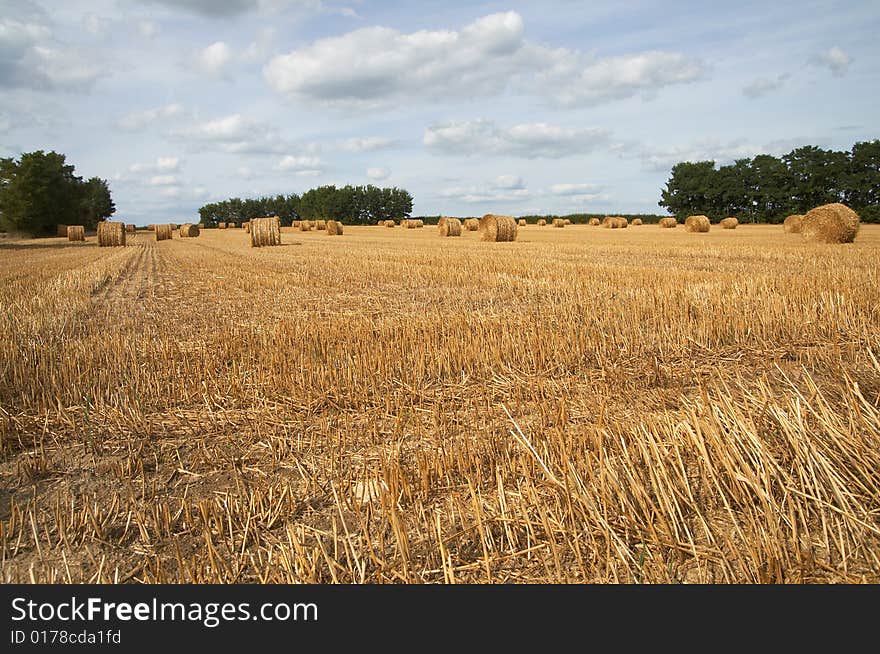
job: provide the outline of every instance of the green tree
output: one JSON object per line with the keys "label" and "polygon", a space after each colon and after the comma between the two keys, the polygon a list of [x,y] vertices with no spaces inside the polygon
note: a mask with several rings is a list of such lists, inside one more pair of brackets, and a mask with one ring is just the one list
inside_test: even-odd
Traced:
{"label": "green tree", "polygon": [[55,234],[57,224],[79,224],[83,217],[83,184],[81,179],[74,174],[74,166],[66,163],[64,155],[54,152],[36,151],[22,154],[17,162],[11,158],[0,159],[0,225],[8,231],[17,231],[39,235]]}
{"label": "green tree", "polygon": [[112,216],[116,209],[107,181],[97,177],[92,177],[82,186],[81,191],[82,224],[89,229],[95,228],[98,222]]}

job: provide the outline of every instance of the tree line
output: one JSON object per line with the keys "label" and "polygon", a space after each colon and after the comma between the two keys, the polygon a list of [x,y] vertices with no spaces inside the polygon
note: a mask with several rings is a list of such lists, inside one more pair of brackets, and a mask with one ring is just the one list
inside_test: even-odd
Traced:
{"label": "tree line", "polygon": [[296,194],[244,199],[234,198],[204,205],[199,210],[200,222],[206,226],[215,226],[220,222],[243,222],[255,218],[274,215],[279,216],[283,225],[290,225],[293,220],[307,220],[324,219],[341,221],[347,224],[372,224],[380,220],[408,218],[412,211],[412,195],[405,190],[396,187],[382,188],[371,185],[363,186],[348,185],[338,188],[334,185],[325,185],[310,190],[300,195]]}
{"label": "tree line", "polygon": [[732,215],[744,222],[781,222],[787,215],[804,213],[810,209],[828,203],[841,202],[852,208],[867,222],[880,222],[880,140],[855,143],[850,151],[825,150],[815,146],[800,147],[780,157],[764,154],[737,160],[732,164],[716,168],[715,161],[681,162],[673,167],[658,204],[680,219],[693,214],[704,214],[715,220]]}
{"label": "tree line", "polygon": [[56,235],[58,225],[71,224],[82,225],[87,229],[94,229],[99,221],[110,217],[116,211],[107,181],[96,176],[85,180],[75,174],[75,167],[67,163],[65,155],[52,151],[48,153],[40,150],[21,154],[19,158],[0,158],[0,227],[6,231],[27,233],[35,235]]}

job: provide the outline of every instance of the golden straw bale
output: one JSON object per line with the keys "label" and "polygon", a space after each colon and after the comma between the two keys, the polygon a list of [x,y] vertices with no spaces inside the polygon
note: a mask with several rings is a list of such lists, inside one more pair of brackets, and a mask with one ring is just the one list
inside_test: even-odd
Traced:
{"label": "golden straw bale", "polygon": [[411,222],[407,219],[401,219],[400,224],[401,227],[404,228],[409,228],[409,222]]}
{"label": "golden straw bale", "polygon": [[251,225],[250,221],[248,221],[242,224],[242,228],[249,234],[251,230]]}
{"label": "golden straw bale", "polygon": [[278,216],[257,218],[251,220],[250,234],[252,247],[276,246],[281,244],[281,222]]}
{"label": "golden straw bale", "polygon": [[85,241],[85,233],[84,226],[80,225],[71,225],[66,227],[66,234],[69,241]]}
{"label": "golden straw bale", "polygon": [[136,231],[136,226],[133,224],[126,224],[125,229],[126,233],[135,233]]}
{"label": "golden straw bale", "polygon": [[449,237],[460,236],[462,232],[462,224],[460,220],[455,218],[443,218],[438,224],[438,229],[440,237]]}
{"label": "golden straw bale", "polygon": [[805,217],[801,214],[793,214],[786,217],[783,223],[783,228],[786,233],[801,233],[803,218]]}
{"label": "golden straw bale", "polygon": [[850,243],[854,241],[860,226],[860,218],[857,213],[842,203],[832,203],[813,208],[804,215],[801,226],[801,234],[805,239],[825,243]]}
{"label": "golden straw bale", "polygon": [[473,218],[468,218],[465,222],[464,226],[467,231],[478,231],[479,227],[479,219]]}
{"label": "golden straw bale", "polygon": [[124,223],[118,222],[113,222],[103,221],[98,223],[97,232],[98,243],[99,247],[118,246],[124,246],[126,243],[126,236]]}
{"label": "golden straw bale", "polygon": [[664,217],[658,222],[659,227],[664,228],[674,228],[677,226],[677,222],[676,218],[672,217]]}
{"label": "golden straw bale", "polygon": [[150,224],[147,226],[147,230],[150,231],[155,231],[155,226],[154,224]]}
{"label": "golden straw bale", "polygon": [[198,225],[192,224],[182,224],[179,231],[179,236],[182,238],[192,238],[197,237],[201,234]]}
{"label": "golden straw bale", "polygon": [[526,220],[521,218],[521,219],[518,220],[517,223],[519,227],[524,227],[527,225],[527,221]]}
{"label": "golden straw bale", "polygon": [[564,228],[566,224],[564,220],[559,218],[556,218],[552,220],[552,226],[555,228]]}
{"label": "golden straw bale", "polygon": [[172,225],[170,224],[160,224],[156,225],[155,234],[156,241],[171,240],[173,235]]}
{"label": "golden straw bale", "polygon": [[326,222],[326,230],[328,235],[343,235],[343,224],[338,221],[331,221]]}
{"label": "golden straw bale", "polygon": [[499,242],[509,242],[517,240],[518,228],[516,221],[513,217],[490,214],[486,214],[481,218],[479,223],[482,241]]}
{"label": "golden straw bale", "polygon": [[[312,225],[311,221],[305,220],[304,220],[300,222],[299,226],[299,230],[302,232],[306,232],[311,231],[312,227]],[[252,229],[253,231],[253,226]]]}
{"label": "golden straw bale", "polygon": [[218,229],[227,229],[227,223],[225,222],[218,222],[218,226],[217,224]]}
{"label": "golden straw bale", "polygon": [[547,222],[545,219],[542,218],[537,221],[537,225],[541,227],[546,226]]}
{"label": "golden straw bale", "polygon": [[704,215],[693,215],[686,218],[685,223],[685,231],[693,233],[700,233],[709,232],[711,224],[709,218]]}
{"label": "golden straw bale", "polygon": [[624,217],[618,216],[614,218],[615,223],[614,228],[627,228],[629,224],[628,220]]}
{"label": "golden straw bale", "polygon": [[571,225],[572,223],[571,219],[565,218],[563,221],[565,225]]}
{"label": "golden straw bale", "polygon": [[386,220],[384,223],[386,227],[393,228],[396,226],[396,222],[395,224],[394,220]]}
{"label": "golden straw bale", "polygon": [[598,218],[595,217],[590,219],[588,224],[591,226],[598,226],[602,223],[601,222]]}
{"label": "golden straw bale", "polygon": [[719,226],[723,229],[736,229],[739,223],[738,219],[734,217],[726,217],[719,222]]}
{"label": "golden straw bale", "polygon": [[319,220],[315,221],[315,226],[317,230],[326,230],[326,220]]}
{"label": "golden straw bale", "polygon": [[635,218],[631,223],[632,226],[639,226],[643,225],[643,220],[640,218]]}

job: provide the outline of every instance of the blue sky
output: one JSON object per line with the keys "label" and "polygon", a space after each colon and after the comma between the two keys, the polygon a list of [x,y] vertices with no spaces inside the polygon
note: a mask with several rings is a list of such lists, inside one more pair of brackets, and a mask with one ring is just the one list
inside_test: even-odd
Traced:
{"label": "blue sky", "polygon": [[762,152],[780,154],[805,143],[848,150],[854,142],[880,138],[876,117],[880,99],[880,5],[875,2],[585,2],[562,0],[533,3],[377,2],[349,0],[0,0],[0,156],[40,149],[63,151],[81,174],[109,180],[120,219],[141,224],[192,219],[201,204],[219,199],[299,192],[325,183],[397,185],[414,194],[414,215],[658,212],[659,192],[676,161],[710,159],[723,163]]}

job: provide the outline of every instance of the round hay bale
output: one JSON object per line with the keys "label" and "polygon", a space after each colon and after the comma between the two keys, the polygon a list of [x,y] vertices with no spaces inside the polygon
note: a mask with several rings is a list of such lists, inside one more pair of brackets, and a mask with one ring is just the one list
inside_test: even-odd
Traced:
{"label": "round hay bale", "polygon": [[825,243],[850,243],[854,241],[860,225],[860,219],[857,213],[842,203],[832,203],[811,209],[804,215],[801,225],[801,234],[805,239]]}
{"label": "round hay bale", "polygon": [[126,224],[125,229],[126,233],[135,233],[136,231],[136,226],[133,224]]}
{"label": "round hay bale", "polygon": [[68,225],[64,224],[58,224],[57,227],[57,231],[56,233],[58,237],[61,237],[68,236]]}
{"label": "round hay bale", "polygon": [[98,243],[99,247],[124,246],[126,243],[126,235],[124,223],[118,222],[111,222],[103,221],[98,223],[97,232]]}
{"label": "round hay bale", "polygon": [[242,228],[249,234],[251,230],[251,225],[250,221],[247,222],[242,224]]}
{"label": "round hay bale", "polygon": [[805,217],[801,214],[793,214],[786,217],[783,223],[783,228],[786,233],[801,233],[803,218]]}
{"label": "round hay bale", "polygon": [[598,218],[595,217],[590,219],[588,224],[591,226],[598,226],[602,223],[601,222]]}
{"label": "round hay bale", "polygon": [[527,225],[527,221],[526,220],[521,218],[521,219],[518,220],[517,223],[519,227],[524,227]]}
{"label": "round hay bale", "polygon": [[413,221],[411,221],[415,223],[415,227],[418,228],[424,228],[424,222],[422,219],[418,219]]}
{"label": "round hay bale", "polygon": [[537,225],[540,227],[542,227],[546,226],[547,222],[545,219],[542,218],[537,221]]}
{"label": "round hay bale", "polygon": [[479,220],[475,218],[468,218],[464,224],[466,231],[478,231],[479,227]]}
{"label": "round hay bale", "polygon": [[252,247],[259,247],[281,245],[281,222],[278,216],[273,217],[257,218],[251,220],[251,225],[250,234]]}
{"label": "round hay bale", "polygon": [[711,224],[709,218],[704,215],[693,215],[686,218],[685,223],[685,231],[693,233],[701,233],[708,232]]}
{"label": "round hay bale", "polygon": [[315,226],[317,230],[326,230],[326,225],[327,221],[325,220],[319,220],[315,221]]}
{"label": "round hay bale", "polygon": [[327,234],[331,236],[336,235],[343,235],[343,224],[338,221],[331,221],[326,222],[326,228]]}
{"label": "round hay bale", "polygon": [[614,223],[613,228],[627,228],[629,224],[628,220],[624,217],[619,216],[614,218],[615,225]]}
{"label": "round hay bale", "polygon": [[659,221],[658,225],[662,228],[675,228],[677,225],[677,220],[673,217],[664,217]]}
{"label": "round hay bale", "polygon": [[441,219],[442,223],[438,223],[438,229],[440,237],[449,237],[460,236],[462,232],[462,224],[460,220],[455,218],[444,218],[446,219]]}
{"label": "round hay bale", "polygon": [[302,221],[300,220],[294,220],[293,222],[292,220],[291,227],[293,227],[295,229],[299,229],[300,226]]}
{"label": "round hay bale", "polygon": [[150,224],[147,226],[147,230],[150,231],[155,231],[155,226],[154,224]]}
{"label": "round hay bale", "polygon": [[400,226],[403,228],[409,228],[409,220],[405,219],[402,219],[400,222]]}
{"label": "round hay bale", "polygon": [[[302,232],[306,232],[311,231],[312,227],[312,225],[310,221],[304,220],[300,222],[299,226],[299,230]],[[253,231],[253,226],[252,229]]]}
{"label": "round hay bale", "polygon": [[423,227],[423,221],[414,219],[405,219],[401,221],[401,226],[410,229],[415,229]]}
{"label": "round hay bale", "polygon": [[85,233],[84,226],[80,225],[71,225],[66,227],[66,233],[68,240],[73,242],[80,241],[85,241]]}
{"label": "round hay bale", "polygon": [[198,225],[192,224],[182,224],[179,231],[179,236],[182,238],[194,238],[200,236],[200,230]]}
{"label": "round hay bale", "polygon": [[160,224],[156,225],[155,234],[156,241],[170,240],[173,236],[172,224]]}
{"label": "round hay bale", "polygon": [[612,216],[606,216],[602,222],[602,227],[605,228],[612,228],[610,229],[618,228],[617,218]]}
{"label": "round hay bale", "polygon": [[572,221],[570,219],[566,218],[567,219],[563,219],[564,224],[567,225],[571,225],[572,223]]}
{"label": "round hay bale", "polygon": [[559,218],[556,218],[552,220],[552,226],[555,228],[564,228],[566,224],[564,220]]}
{"label": "round hay bale", "polygon": [[505,216],[490,214],[486,214],[480,220],[479,224],[481,235],[481,240],[492,242],[510,242],[515,241],[517,237],[518,227],[515,219],[509,216]]}
{"label": "round hay bale", "polygon": [[639,226],[643,225],[643,220],[640,218],[635,218],[631,223],[632,226]]}
{"label": "round hay bale", "polygon": [[227,229],[227,223],[225,222],[218,222],[218,229]]}
{"label": "round hay bale", "polygon": [[726,217],[719,222],[719,226],[723,229],[736,229],[739,223],[737,218],[733,217]]}
{"label": "round hay bale", "polygon": [[396,222],[395,224],[394,220],[386,220],[384,224],[385,224],[385,227],[393,228],[396,226]]}

